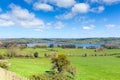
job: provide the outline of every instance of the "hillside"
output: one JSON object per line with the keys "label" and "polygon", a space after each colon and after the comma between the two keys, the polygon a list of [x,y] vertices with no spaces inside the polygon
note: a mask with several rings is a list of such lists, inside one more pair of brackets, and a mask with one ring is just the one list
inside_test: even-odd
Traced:
{"label": "hillside", "polygon": [[65,44],[75,43],[84,44],[97,44],[95,43],[100,44],[120,44],[120,38],[75,38],[77,39],[68,38],[70,39],[66,38],[7,38],[5,39],[0,39],[1,42],[4,43],[16,43],[21,44],[25,43],[23,44],[32,43],[50,43],[48,42],[52,43]]}

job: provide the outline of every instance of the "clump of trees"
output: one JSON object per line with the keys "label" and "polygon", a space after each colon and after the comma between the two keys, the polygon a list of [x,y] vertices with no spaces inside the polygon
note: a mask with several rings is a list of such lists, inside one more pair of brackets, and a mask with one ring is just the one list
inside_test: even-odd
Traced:
{"label": "clump of trees", "polygon": [[74,67],[70,65],[70,61],[68,60],[66,55],[62,54],[59,55],[55,54],[54,54],[51,59],[51,61],[52,67],[50,71],[46,71],[46,73],[42,74],[32,75],[30,78],[30,80],[73,80],[76,74],[76,70],[75,67]]}
{"label": "clump of trees", "polygon": [[23,52],[25,53],[21,52],[20,51],[21,48],[15,44],[9,44],[7,47],[7,51],[6,56],[10,58],[13,57],[23,57],[32,58],[36,56],[30,53],[27,53]]}
{"label": "clump of trees", "polygon": [[114,44],[107,44],[105,45],[101,45],[105,48],[110,49],[119,49],[120,47],[120,45]]}
{"label": "clump of trees", "polygon": [[48,48],[48,46],[44,44],[40,44],[42,45],[36,45],[32,48]]}
{"label": "clump of trees", "polygon": [[68,44],[70,45],[61,45],[62,48],[76,48],[76,46],[72,44]]}
{"label": "clump of trees", "polygon": [[35,59],[36,58],[40,57],[39,56],[38,54],[40,53],[36,52],[34,54]]}

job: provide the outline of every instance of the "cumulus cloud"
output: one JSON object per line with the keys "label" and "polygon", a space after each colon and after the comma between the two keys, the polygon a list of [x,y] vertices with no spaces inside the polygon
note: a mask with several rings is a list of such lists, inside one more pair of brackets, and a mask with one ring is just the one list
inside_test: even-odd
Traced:
{"label": "cumulus cloud", "polygon": [[[48,4],[48,3],[58,6],[56,7],[68,8],[74,5],[76,2],[75,0],[39,0],[35,2],[45,3]],[[25,0],[25,2],[29,3],[33,2],[33,0]]]}
{"label": "cumulus cloud", "polygon": [[59,21],[55,23],[55,29],[61,29],[65,27],[65,25],[60,21]]}
{"label": "cumulus cloud", "polygon": [[120,0],[91,0],[92,3],[100,3],[109,4],[110,5],[111,4],[120,2]]}
{"label": "cumulus cloud", "polygon": [[58,6],[59,7],[67,8],[72,6],[77,2],[74,0],[48,0],[48,2],[52,3]]}
{"label": "cumulus cloud", "polygon": [[44,3],[36,2],[33,6],[35,10],[39,10],[48,11],[53,11],[53,7],[51,5]]}
{"label": "cumulus cloud", "polygon": [[7,13],[5,14],[0,14],[0,26],[5,27],[13,26],[15,23],[11,20],[9,19],[11,18],[9,14]]}
{"label": "cumulus cloud", "polygon": [[100,13],[104,11],[105,10],[104,6],[100,6],[96,8],[93,8],[89,11],[93,12]]}
{"label": "cumulus cloud", "polygon": [[96,27],[94,26],[96,25],[92,25],[88,26],[83,26],[83,29],[86,30],[91,30]]}
{"label": "cumulus cloud", "polygon": [[7,27],[15,25],[14,24],[14,22],[9,20],[1,19],[0,20],[0,26],[4,26]]}
{"label": "cumulus cloud", "polygon": [[88,4],[84,3],[77,3],[79,4],[75,4],[72,8],[72,12],[75,13],[87,13],[89,10],[90,6]]}
{"label": "cumulus cloud", "polygon": [[89,12],[90,7],[89,4],[85,3],[78,3],[76,4],[72,7],[71,12],[66,13],[61,15],[56,16],[56,18],[61,19],[68,19],[72,18],[78,14],[83,14]]}
{"label": "cumulus cloud", "polygon": [[42,29],[46,26],[45,25],[44,21],[38,18],[36,18],[34,14],[29,12],[27,9],[24,9],[19,6],[12,4],[9,6],[11,9],[11,11],[9,11],[3,14],[0,14],[0,26],[4,26],[2,27],[7,26],[16,26],[14,25],[26,28]]}

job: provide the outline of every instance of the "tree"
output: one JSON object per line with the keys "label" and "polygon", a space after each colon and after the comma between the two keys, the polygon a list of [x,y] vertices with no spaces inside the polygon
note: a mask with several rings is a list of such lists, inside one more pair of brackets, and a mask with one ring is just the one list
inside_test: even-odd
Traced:
{"label": "tree", "polygon": [[53,64],[52,69],[56,71],[56,69],[58,73],[66,73],[67,72],[73,75],[74,77],[76,75],[76,71],[75,68],[70,65],[70,61],[68,60],[66,55],[62,54],[58,55],[54,55],[51,59],[52,60],[51,63]]}
{"label": "tree", "polygon": [[46,71],[46,73],[42,74],[38,74],[30,76],[30,80],[74,80],[74,76],[76,75],[76,71],[75,68],[70,65],[70,61],[68,60],[66,55],[62,54],[59,55],[55,54],[54,54],[51,59],[51,63],[53,64],[52,69],[51,71]]}
{"label": "tree", "polygon": [[54,47],[54,44],[50,44],[49,47],[52,48]]}

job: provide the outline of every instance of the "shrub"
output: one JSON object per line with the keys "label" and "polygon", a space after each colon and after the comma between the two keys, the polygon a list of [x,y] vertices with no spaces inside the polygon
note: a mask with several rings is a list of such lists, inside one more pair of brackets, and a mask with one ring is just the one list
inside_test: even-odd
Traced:
{"label": "shrub", "polygon": [[84,56],[82,57],[87,57],[87,53],[86,53],[82,55]]}
{"label": "shrub", "polygon": [[62,74],[63,73],[57,74],[59,73],[54,74],[50,74],[44,73],[46,74],[39,74],[30,76],[30,80],[74,80],[70,77]]}
{"label": "shrub", "polygon": [[52,56],[48,53],[44,53],[44,57],[50,57]]}
{"label": "shrub", "polygon": [[49,48],[53,48],[54,46],[54,44],[50,44],[49,47]]}
{"label": "shrub", "polygon": [[46,73],[44,74],[38,74],[30,76],[30,80],[74,80],[74,76],[76,75],[76,69],[74,67],[70,66],[70,61],[68,60],[66,55],[62,54],[60,55],[54,54],[53,56],[52,54],[51,62],[53,66],[52,67],[52,71],[46,71]]}
{"label": "shrub", "polygon": [[35,58],[38,58],[39,57],[38,52],[35,52],[34,55]]}
{"label": "shrub", "polygon": [[9,65],[8,61],[4,60],[0,60],[0,67],[5,68],[3,69],[8,69]]}
{"label": "shrub", "polygon": [[76,46],[72,44],[68,44],[70,45],[63,45],[60,47],[65,48],[76,48]]}
{"label": "shrub", "polygon": [[36,45],[32,48],[48,48],[48,46],[44,44],[40,44],[42,45]]}
{"label": "shrub", "polygon": [[0,54],[0,59],[5,59],[4,55]]}
{"label": "shrub", "polygon": [[120,47],[119,45],[115,44],[108,44],[104,45],[101,45],[104,47],[108,49],[119,49]]}
{"label": "shrub", "polygon": [[90,46],[85,48],[89,49],[95,49],[97,47],[93,46]]}
{"label": "shrub", "polygon": [[51,62],[53,65],[52,69],[55,70],[53,69],[57,69],[57,70],[59,73],[63,71],[64,69],[65,71],[70,64],[70,62],[71,61],[67,60],[67,56],[63,54],[60,55],[56,56],[58,57],[54,56],[50,59],[53,60]]}

